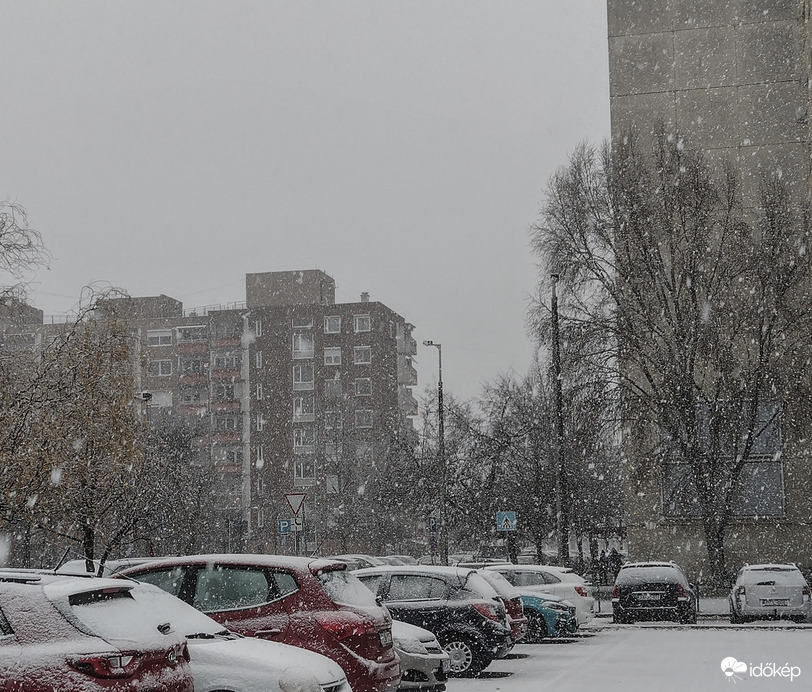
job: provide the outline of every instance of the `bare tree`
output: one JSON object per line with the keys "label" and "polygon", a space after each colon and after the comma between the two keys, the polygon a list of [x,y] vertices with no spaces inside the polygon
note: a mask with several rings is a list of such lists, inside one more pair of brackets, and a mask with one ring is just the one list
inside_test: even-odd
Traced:
{"label": "bare tree", "polygon": [[[551,180],[540,219],[533,229],[533,247],[540,260],[542,283],[551,272],[559,273],[565,293],[562,314],[574,338],[573,348],[595,373],[603,373],[621,399],[627,450],[636,447],[639,461],[647,444],[660,464],[666,498],[672,488],[681,488],[675,512],[701,519],[713,579],[720,581],[725,577],[725,535],[734,515],[747,512],[746,481],[753,474],[745,468],[758,457],[780,463],[776,431],[782,413],[798,414],[809,397],[803,372],[809,360],[810,306],[806,293],[810,277],[807,211],[793,207],[784,184],[778,177],[763,181],[761,197],[745,207],[738,174],[729,164],[717,172],[678,135],[662,131],[651,153],[642,151],[632,132],[599,151],[582,145]],[[771,508],[760,507],[753,513],[769,514]]]}

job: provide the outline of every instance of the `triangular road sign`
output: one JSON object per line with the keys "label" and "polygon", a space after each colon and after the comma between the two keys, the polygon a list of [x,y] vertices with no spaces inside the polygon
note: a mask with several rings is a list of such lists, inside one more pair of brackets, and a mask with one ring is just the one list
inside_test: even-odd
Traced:
{"label": "triangular road sign", "polygon": [[510,519],[506,516],[503,520],[501,526],[502,530],[510,530],[513,528],[513,524]]}
{"label": "triangular road sign", "polygon": [[286,493],[284,496],[294,516],[298,515],[299,512],[306,498],[306,493]]}

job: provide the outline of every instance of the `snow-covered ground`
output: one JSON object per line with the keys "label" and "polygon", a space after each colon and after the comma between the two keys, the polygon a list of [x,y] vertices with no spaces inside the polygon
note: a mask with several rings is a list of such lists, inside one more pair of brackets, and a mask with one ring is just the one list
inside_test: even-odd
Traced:
{"label": "snow-covered ground", "polygon": [[[538,690],[550,690],[554,692],[647,692],[654,690],[665,692],[704,692],[708,690],[731,690],[730,683],[736,683],[750,690],[812,690],[812,626],[756,624],[732,626],[723,619],[707,618],[695,626],[671,626],[666,623],[614,626],[609,619],[599,618],[584,631],[584,637],[570,642],[517,646],[509,659],[493,662],[478,679],[451,679],[447,687],[448,692],[534,692]],[[747,666],[747,671],[738,672],[729,676],[722,671],[722,661],[731,658]]]}

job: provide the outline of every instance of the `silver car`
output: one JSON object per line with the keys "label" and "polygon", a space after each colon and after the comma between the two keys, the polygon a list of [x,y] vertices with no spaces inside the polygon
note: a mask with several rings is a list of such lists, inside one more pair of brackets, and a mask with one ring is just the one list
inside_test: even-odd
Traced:
{"label": "silver car", "polygon": [[393,619],[392,626],[393,643],[400,660],[402,676],[398,690],[420,690],[427,692],[444,690],[450,663],[450,655],[444,651],[433,633],[420,627]]}
{"label": "silver car", "polygon": [[735,624],[758,619],[790,619],[798,621],[812,621],[812,605],[810,601],[810,588],[797,566],[790,564],[745,565],[739,572],[729,597],[730,621]]}

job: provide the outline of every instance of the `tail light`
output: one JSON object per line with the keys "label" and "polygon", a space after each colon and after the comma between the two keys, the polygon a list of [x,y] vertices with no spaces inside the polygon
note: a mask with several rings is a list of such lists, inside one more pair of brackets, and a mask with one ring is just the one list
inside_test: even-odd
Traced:
{"label": "tail light", "polygon": [[316,619],[320,626],[338,640],[342,640],[353,636],[373,634],[377,634],[377,629],[373,622],[362,618],[352,613],[344,611],[337,611],[334,613],[324,613],[316,615]]}
{"label": "tail light", "polygon": [[744,596],[746,592],[745,587],[744,585],[740,585],[737,589],[736,592],[738,596]]}
{"label": "tail light", "polygon": [[810,599],[811,592],[810,591],[810,587],[807,585],[805,585],[802,590],[803,597],[808,600]]}
{"label": "tail light", "polygon": [[503,622],[503,617],[498,608],[494,605],[488,603],[478,602],[474,602],[470,605],[485,618],[498,622]]}
{"label": "tail light", "polygon": [[128,678],[134,676],[141,664],[141,655],[133,652],[112,654],[81,655],[68,657],[67,661],[70,666],[83,673],[99,678]]}
{"label": "tail light", "polygon": [[619,601],[621,595],[620,588],[617,584],[613,588],[612,595],[611,597],[612,601]]}
{"label": "tail light", "polygon": [[582,597],[586,597],[588,596],[588,592],[586,588],[584,586],[576,585],[574,588],[577,594]]}
{"label": "tail light", "polygon": [[676,587],[677,601],[687,601],[689,598],[688,593],[682,584],[677,584]]}

